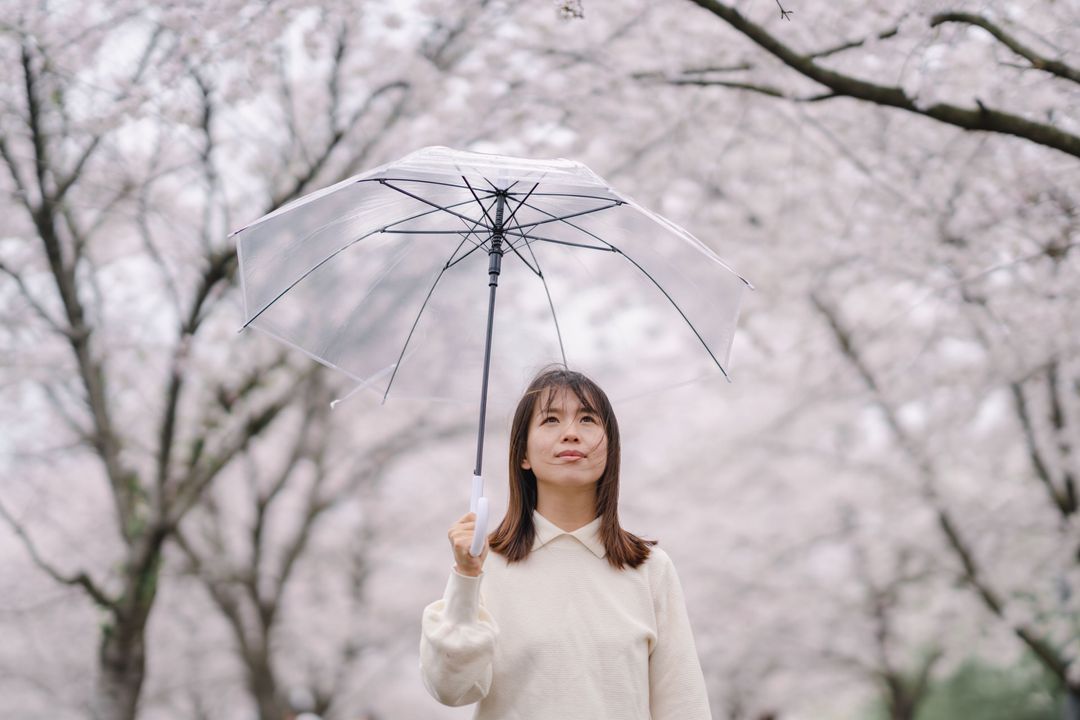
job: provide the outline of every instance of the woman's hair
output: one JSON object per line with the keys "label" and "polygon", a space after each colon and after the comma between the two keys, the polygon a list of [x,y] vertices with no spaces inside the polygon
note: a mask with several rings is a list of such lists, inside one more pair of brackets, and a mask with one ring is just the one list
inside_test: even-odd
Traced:
{"label": "woman's hair", "polygon": [[605,547],[607,560],[615,569],[635,568],[645,561],[657,541],[642,539],[622,529],[618,519],[618,505],[621,445],[618,424],[609,400],[601,388],[581,373],[569,370],[560,365],[542,370],[532,381],[517,406],[512,423],[509,456],[509,499],[507,512],[501,523],[488,537],[490,548],[512,562],[524,560],[530,554],[535,538],[533,515],[537,501],[537,486],[535,473],[520,466],[526,454],[529,427],[539,401],[547,411],[559,390],[566,389],[572,391],[584,409],[598,415],[607,437],[607,463],[597,485],[595,514],[601,518],[599,534]]}

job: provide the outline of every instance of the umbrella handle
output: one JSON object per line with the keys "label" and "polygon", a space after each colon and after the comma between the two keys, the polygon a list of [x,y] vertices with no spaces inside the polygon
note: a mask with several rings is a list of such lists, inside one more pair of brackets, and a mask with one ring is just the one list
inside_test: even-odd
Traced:
{"label": "umbrella handle", "polygon": [[481,476],[474,474],[473,479],[472,494],[470,502],[470,512],[476,513],[476,523],[470,553],[471,557],[480,557],[486,539],[488,519],[488,499],[483,496],[483,481]]}

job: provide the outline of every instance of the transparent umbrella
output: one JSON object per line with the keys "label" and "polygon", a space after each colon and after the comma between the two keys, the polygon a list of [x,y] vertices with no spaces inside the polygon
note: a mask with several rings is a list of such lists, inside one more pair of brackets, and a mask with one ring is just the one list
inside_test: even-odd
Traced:
{"label": "transparent umbrella", "polygon": [[470,509],[478,514],[473,553],[479,554],[486,531],[487,508],[482,479],[483,439],[488,395],[514,399],[537,369],[553,362],[596,376],[614,401],[721,374],[725,377],[742,291],[750,286],[709,248],[686,231],[621,194],[581,163],[567,160],[533,160],[430,147],[301,198],[236,231],[246,328],[255,327],[355,379],[358,390],[375,393],[384,402],[391,396],[479,404],[479,427]]}

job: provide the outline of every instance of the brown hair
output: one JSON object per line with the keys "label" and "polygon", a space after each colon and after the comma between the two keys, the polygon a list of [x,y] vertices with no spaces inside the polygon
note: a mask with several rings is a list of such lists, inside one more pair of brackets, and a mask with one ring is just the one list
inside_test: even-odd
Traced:
{"label": "brown hair", "polygon": [[615,569],[636,568],[646,560],[657,541],[643,539],[622,529],[618,519],[618,503],[621,447],[618,424],[609,400],[601,388],[584,375],[560,365],[544,369],[534,378],[518,404],[512,421],[509,456],[509,499],[507,512],[499,526],[488,537],[489,547],[512,563],[526,559],[531,551],[535,537],[533,515],[537,502],[537,487],[534,472],[520,467],[526,453],[529,426],[540,397],[544,393],[543,407],[549,409],[558,390],[567,389],[573,392],[583,407],[595,413],[599,417],[607,437],[607,464],[597,484],[596,516],[601,517],[599,534],[606,551],[606,559]]}

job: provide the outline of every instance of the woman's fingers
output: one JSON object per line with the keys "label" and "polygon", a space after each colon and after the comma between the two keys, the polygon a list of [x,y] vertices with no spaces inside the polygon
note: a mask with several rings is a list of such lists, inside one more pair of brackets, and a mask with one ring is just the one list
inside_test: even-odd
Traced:
{"label": "woman's fingers", "polygon": [[449,529],[448,536],[458,569],[472,575],[478,574],[482,567],[483,561],[487,554],[487,542],[484,543],[484,548],[479,558],[474,558],[469,554],[476,528],[476,513],[468,512],[456,521]]}

